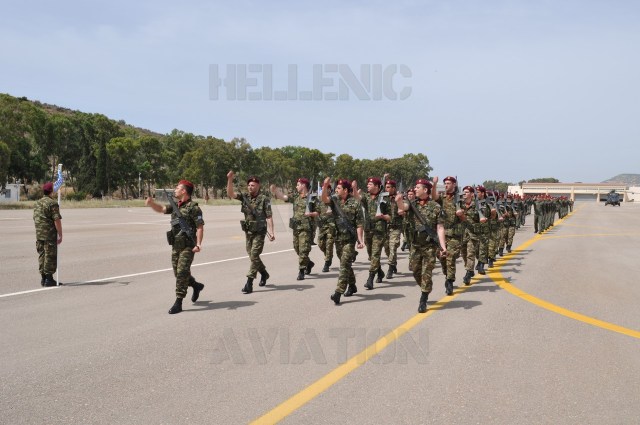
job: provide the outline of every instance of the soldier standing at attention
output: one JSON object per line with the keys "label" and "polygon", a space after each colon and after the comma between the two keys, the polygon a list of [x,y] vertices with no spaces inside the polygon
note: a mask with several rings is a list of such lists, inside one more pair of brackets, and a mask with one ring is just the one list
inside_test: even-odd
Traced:
{"label": "soldier standing at attention", "polygon": [[388,180],[385,185],[385,189],[389,194],[389,211],[390,219],[387,228],[387,233],[384,244],[385,253],[388,258],[388,263],[389,267],[387,273],[386,278],[391,279],[394,273],[397,273],[397,251],[400,244],[400,239],[402,231],[403,217],[398,214],[398,208],[395,200],[396,192],[396,181],[392,180]]}
{"label": "soldier standing at attention", "polygon": [[315,264],[310,260],[309,255],[314,233],[314,226],[313,222],[318,215],[315,209],[315,202],[310,195],[310,184],[308,179],[304,178],[298,178],[296,182],[296,194],[291,196],[283,194],[282,190],[273,185],[270,186],[271,191],[276,198],[293,204],[293,214],[289,225],[293,232],[293,243],[294,249],[298,257],[298,273],[297,280],[304,280],[306,274],[310,273]]}
{"label": "soldier standing at attention", "polygon": [[248,194],[236,193],[233,186],[234,173],[231,169],[227,175],[227,193],[230,198],[242,201],[241,211],[244,213],[245,219],[241,221],[241,228],[245,232],[246,242],[246,251],[250,260],[250,266],[247,276],[247,281],[241,292],[248,294],[253,292],[253,282],[258,272],[262,276],[258,286],[265,286],[268,278],[270,277],[260,257],[264,247],[264,241],[267,234],[270,241],[275,240],[274,228],[270,198],[263,194],[260,194],[260,181],[257,177],[252,176],[247,179]]}
{"label": "soldier standing at attention", "polygon": [[[428,296],[432,289],[432,273],[435,266],[436,258],[437,244],[443,247],[442,256],[447,256],[445,236],[444,220],[441,214],[441,206],[430,198],[432,183],[425,179],[417,179],[415,187],[416,199],[412,206],[408,205],[410,201],[404,201],[401,194],[396,195],[396,200],[399,210],[403,210],[413,223],[416,230],[412,243],[413,255],[411,260],[414,278],[421,290],[418,312],[424,314],[427,310]],[[433,238],[432,234],[437,236],[437,241]],[[423,220],[427,223],[422,225]],[[430,228],[430,232],[425,231]]]}
{"label": "soldier standing at attention", "polygon": [[337,256],[340,260],[340,268],[337,287],[334,293],[330,297],[336,305],[340,304],[341,296],[349,297],[357,292],[355,275],[352,268],[352,263],[355,256],[356,241],[358,250],[364,247],[363,217],[360,202],[351,196],[352,186],[348,180],[338,180],[334,194],[330,196],[330,178],[328,177],[323,181],[322,199],[323,203],[330,206],[336,222],[336,238],[335,243]]}
{"label": "soldier standing at attention", "polygon": [[38,255],[39,269],[41,276],[41,285],[47,287],[57,286],[57,282],[54,280],[53,275],[57,269],[57,245],[61,243],[63,238],[62,231],[61,217],[58,204],[53,198],[53,185],[50,181],[42,186],[44,194],[43,197],[36,202],[33,214],[36,232],[36,247]]}
{"label": "soldier standing at attention", "polygon": [[[440,261],[443,272],[445,276],[445,289],[447,295],[453,295],[453,284],[456,278],[456,261],[460,255],[462,241],[465,231],[464,212],[460,205],[456,204],[457,180],[454,176],[448,176],[443,179],[445,190],[444,196],[441,197],[434,189],[433,194],[433,199],[441,206],[445,233],[447,256],[440,256]],[[437,185],[438,177],[433,177],[433,186]]]}
{"label": "soldier standing at attention", "polygon": [[[172,248],[172,265],[176,281],[176,301],[170,309],[168,314],[175,314],[182,311],[182,300],[187,294],[187,290],[189,286],[193,287],[192,302],[196,302],[199,296],[200,291],[204,289],[204,285],[198,282],[191,276],[190,269],[195,253],[201,252],[204,222],[202,212],[197,203],[192,201],[191,197],[194,187],[190,181],[180,180],[174,191],[174,196],[178,201],[177,205],[173,202],[166,206],[155,203],[151,197],[146,198],[145,204],[157,212],[171,215],[171,229],[167,234],[168,241]],[[173,205],[177,206],[178,211],[174,209]]]}

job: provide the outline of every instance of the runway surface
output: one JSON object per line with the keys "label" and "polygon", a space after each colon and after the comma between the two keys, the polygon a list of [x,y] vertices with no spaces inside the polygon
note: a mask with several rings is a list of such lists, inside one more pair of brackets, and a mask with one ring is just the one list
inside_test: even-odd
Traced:
{"label": "runway surface", "polygon": [[462,285],[463,268],[459,260],[455,296],[445,296],[443,274],[436,268],[428,314],[417,314],[419,291],[407,267],[407,253],[400,253],[399,274],[368,291],[363,288],[369,269],[364,249],[354,265],[359,292],[336,307],[330,299],[337,281],[337,260],[329,273],[321,273],[323,258],[317,246],[311,254],[316,266],[305,281],[296,281],[297,261],[286,224],[292,211],[285,205],[275,206],[276,241],[265,245],[263,259],[271,276],[266,287],[255,286],[251,295],[241,293],[248,267],[238,206],[203,207],[205,226],[203,249],[195,258],[192,274],[206,285],[197,304],[185,299],[184,313],[167,315],[175,297],[169,247],[165,239],[169,218],[147,208],[65,209],[62,203],[64,237],[59,254],[61,288],[40,288],[31,210],[1,210],[0,279],[0,377],[2,422],[9,424],[175,424],[250,423],[333,424],[338,423],[549,424],[638,423],[640,416],[640,294],[638,256],[640,252],[640,206],[605,207],[602,202],[576,203],[574,212],[543,235],[534,235],[532,215],[516,234],[513,253],[502,258],[487,276],[476,276],[469,287]]}

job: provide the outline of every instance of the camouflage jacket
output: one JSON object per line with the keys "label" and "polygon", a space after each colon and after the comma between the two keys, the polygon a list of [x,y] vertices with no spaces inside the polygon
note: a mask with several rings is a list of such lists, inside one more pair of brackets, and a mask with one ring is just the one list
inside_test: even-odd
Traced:
{"label": "camouflage jacket", "polygon": [[334,218],[338,223],[339,219],[339,215],[334,206],[334,202],[340,202],[340,207],[348,223],[350,223],[356,234],[352,235],[345,226],[336,225],[337,230],[336,235],[336,240],[339,240],[343,242],[354,243],[357,239],[357,227],[363,227],[364,221],[360,202],[351,196],[348,196],[344,202],[337,199],[336,194],[331,197],[331,208],[333,212]]}
{"label": "camouflage jacket", "polygon": [[251,197],[249,194],[237,193],[235,199],[242,201],[241,210],[244,213],[245,219],[241,221],[242,230],[250,234],[266,234],[267,228],[266,219],[272,217],[272,211],[270,198],[262,193],[257,194],[255,197]]}
{"label": "camouflage jacket", "polygon": [[[437,202],[430,200],[423,204],[418,200],[412,201],[418,212],[426,221],[428,227],[429,225],[437,235],[437,224],[444,224],[444,218],[441,213],[441,207]],[[422,246],[430,242],[435,243],[437,241],[430,241],[426,234],[416,230],[422,228],[422,222],[418,216],[414,212],[413,208],[410,207],[406,214],[414,230],[414,236],[412,242],[417,245]]]}
{"label": "camouflage jacket", "polygon": [[57,231],[55,227],[55,221],[62,218],[59,209],[58,202],[48,196],[44,196],[36,202],[33,215],[36,231],[36,240],[47,241],[57,241]]}
{"label": "camouflage jacket", "polygon": [[[295,231],[310,231],[313,229],[314,217],[309,217],[305,216],[305,213],[307,205],[307,196],[303,197],[297,193],[288,196],[287,201],[288,202],[293,204],[293,215],[290,227]],[[315,212],[316,202],[313,197],[309,203],[309,212]]]}
{"label": "camouflage jacket", "polygon": [[202,212],[197,202],[194,202],[190,199],[182,203],[177,203],[178,207],[182,216],[191,230],[190,236],[181,231],[179,224],[172,224],[177,221],[177,215],[170,204],[166,206],[165,214],[171,214],[172,225],[171,230],[175,239],[174,248],[180,249],[180,247],[191,247],[195,246],[196,236],[196,231],[197,227],[204,224]]}
{"label": "camouflage jacket", "polygon": [[[366,214],[365,223],[364,227],[365,231],[372,231],[376,233],[386,233],[387,222],[384,219],[375,217],[376,215],[378,204],[378,196],[372,197],[368,194],[362,195],[361,201],[365,208]],[[386,215],[390,213],[389,202],[388,198],[384,197],[386,202],[381,203],[380,208],[381,213]]]}
{"label": "camouflage jacket", "polygon": [[458,208],[455,204],[455,200],[454,196],[446,196],[446,195],[438,198],[437,202],[441,207],[445,232],[447,238],[460,238],[464,236],[465,224],[456,214]]}

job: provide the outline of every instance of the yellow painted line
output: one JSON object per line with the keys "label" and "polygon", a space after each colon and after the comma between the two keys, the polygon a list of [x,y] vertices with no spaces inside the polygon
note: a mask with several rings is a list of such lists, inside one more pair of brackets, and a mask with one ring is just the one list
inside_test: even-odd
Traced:
{"label": "yellow painted line", "polygon": [[[500,272],[500,266],[495,270],[490,271],[488,275],[498,286],[510,293],[533,304],[558,314],[598,327],[625,335],[640,339],[640,332],[575,312],[556,305],[536,297],[525,292],[507,281]],[[565,236],[544,236],[544,234],[539,234],[524,243],[502,258],[501,261],[507,261],[519,252],[527,248],[534,243],[543,239],[561,238]],[[591,234],[586,236],[613,236],[613,234]],[[554,226],[562,222],[572,214],[570,214],[564,218],[555,222]],[[615,236],[623,235],[628,237],[628,234],[615,234]],[[581,236],[579,235],[567,235],[570,236]]]}
{"label": "yellow painted line", "polygon": [[[428,311],[423,314],[417,314],[330,372],[260,417],[251,422],[251,424],[273,424],[280,421],[315,398],[354,371],[420,323],[467,290],[470,286],[457,287],[452,296],[446,296],[429,307]],[[498,286],[519,297],[554,312],[597,326],[637,338],[640,338],[640,332],[629,329],[585,316],[557,306],[530,295],[508,283],[499,271],[500,267],[520,251],[525,249],[536,241],[545,238],[543,234],[536,234],[534,237],[497,261],[496,271],[492,271],[487,274]],[[574,213],[569,213],[566,217],[555,222],[554,225],[559,224]],[[472,278],[476,281],[480,276]]]}

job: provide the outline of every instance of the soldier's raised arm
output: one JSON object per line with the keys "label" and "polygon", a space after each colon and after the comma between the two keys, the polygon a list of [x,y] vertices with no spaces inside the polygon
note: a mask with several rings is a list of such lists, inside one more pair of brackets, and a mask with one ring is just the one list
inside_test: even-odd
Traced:
{"label": "soldier's raised arm", "polygon": [[234,172],[231,169],[227,174],[227,194],[229,198],[234,199],[236,198],[236,194],[234,190],[233,184],[233,180],[235,176]]}

